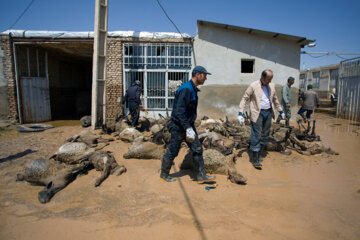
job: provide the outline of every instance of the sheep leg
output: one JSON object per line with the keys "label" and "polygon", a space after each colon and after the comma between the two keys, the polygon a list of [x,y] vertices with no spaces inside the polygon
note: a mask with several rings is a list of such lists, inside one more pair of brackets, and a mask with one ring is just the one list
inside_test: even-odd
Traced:
{"label": "sheep leg", "polygon": [[119,176],[127,171],[126,167],[123,165],[120,166],[119,165],[113,173],[113,175],[118,176]]}
{"label": "sheep leg", "polygon": [[104,145],[96,147],[95,150],[96,151],[102,150],[103,148],[109,145],[109,143],[107,142],[105,143],[104,144]]}
{"label": "sheep leg", "polygon": [[309,155],[305,153],[307,152],[297,149],[299,148],[294,147],[290,147],[290,145],[288,148],[293,150],[299,153],[300,154],[305,155]]}
{"label": "sheep leg", "polygon": [[100,186],[103,181],[110,175],[111,170],[111,166],[109,164],[105,164],[104,167],[104,169],[100,177],[100,178],[97,179],[95,183],[95,187],[96,187]]}
{"label": "sheep leg", "polygon": [[303,151],[307,150],[307,147],[303,144],[294,136],[290,135],[290,136],[289,138],[292,143],[298,145],[301,149]]}

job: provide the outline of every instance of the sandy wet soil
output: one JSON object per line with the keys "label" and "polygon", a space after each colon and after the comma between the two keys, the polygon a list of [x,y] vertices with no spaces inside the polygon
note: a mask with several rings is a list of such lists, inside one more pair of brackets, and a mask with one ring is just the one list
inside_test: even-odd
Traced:
{"label": "sandy wet soil", "polygon": [[[159,180],[160,160],[147,160],[123,159],[122,155],[127,151],[128,144],[118,140],[111,143],[106,149],[112,151],[119,164],[124,164],[129,171],[125,174],[117,177],[111,176],[98,188],[94,188],[94,182],[100,173],[93,170],[86,175],[81,176],[53,197],[49,203],[40,205],[36,194],[44,187],[32,186],[24,182],[15,182],[16,176],[30,160],[41,157],[46,158],[52,155],[65,140],[83,130],[78,122],[37,133],[20,134],[13,131],[2,131],[0,137],[0,233],[0,239],[176,239],[327,239],[360,239],[360,127],[345,120],[340,120],[324,115],[316,114],[317,122],[317,132],[325,142],[341,154],[337,156],[322,155],[307,157],[294,152],[289,157],[273,152],[268,154],[262,171],[254,169],[249,162],[247,154],[238,159],[236,166],[239,172],[248,178],[248,185],[242,186],[233,184],[221,175],[217,175],[218,188],[207,191],[204,186],[192,181],[185,171],[178,173],[180,180],[173,183],[166,183]],[[182,149],[172,170],[176,173],[187,149]]]}

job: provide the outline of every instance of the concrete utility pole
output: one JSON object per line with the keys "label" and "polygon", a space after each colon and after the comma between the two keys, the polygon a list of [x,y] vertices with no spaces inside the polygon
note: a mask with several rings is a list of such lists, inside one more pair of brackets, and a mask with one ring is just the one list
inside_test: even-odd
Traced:
{"label": "concrete utility pole", "polygon": [[92,83],[92,106],[91,119],[92,129],[98,127],[101,122],[104,124],[106,119],[106,46],[108,23],[108,0],[95,0],[95,13],[94,36],[93,66]]}

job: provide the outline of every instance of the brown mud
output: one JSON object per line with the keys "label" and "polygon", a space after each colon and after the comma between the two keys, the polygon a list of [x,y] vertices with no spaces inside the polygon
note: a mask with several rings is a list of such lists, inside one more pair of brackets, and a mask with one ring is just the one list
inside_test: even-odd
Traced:
{"label": "brown mud", "polygon": [[[93,185],[100,173],[93,170],[86,175],[81,176],[57,194],[46,204],[40,204],[36,196],[42,187],[30,185],[24,182],[15,182],[16,174],[22,171],[27,162],[40,157],[48,158],[69,138],[83,130],[80,125],[70,126],[58,126],[43,132],[21,134],[1,131],[0,149],[0,239],[121,239],[271,239],[360,239],[360,127],[353,123],[316,113],[317,123],[317,132],[325,143],[331,147],[341,155],[328,155],[304,156],[294,152],[288,157],[275,152],[270,152],[263,162],[264,166],[260,171],[253,168],[246,153],[237,161],[236,169],[249,180],[246,186],[232,184],[224,175],[217,175],[217,187],[208,191],[204,186],[192,181],[185,171],[178,173],[180,179],[173,183],[166,183],[159,180],[160,160],[139,160],[122,158],[129,145],[117,139],[104,149],[112,151],[119,164],[124,164],[129,171],[121,176],[111,176],[97,189]],[[176,173],[187,149],[182,149],[172,170]]]}

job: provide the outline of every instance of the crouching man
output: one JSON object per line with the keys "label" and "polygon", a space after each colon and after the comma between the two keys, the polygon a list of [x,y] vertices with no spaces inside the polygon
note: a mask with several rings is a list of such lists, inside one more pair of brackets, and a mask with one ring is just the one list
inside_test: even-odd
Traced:
{"label": "crouching man", "polygon": [[250,100],[251,135],[250,149],[252,152],[252,162],[255,168],[260,169],[262,168],[262,164],[260,162],[262,161],[260,153],[262,148],[265,147],[269,137],[272,120],[274,117],[273,106],[278,110],[280,114],[282,119],[285,119],[285,115],[282,109],[277,97],[275,93],[275,88],[274,84],[270,84],[273,77],[273,72],[269,69],[262,71],[260,80],[253,82],[247,89],[241,101],[239,106],[240,110],[238,116],[238,120],[241,125],[245,124],[244,123],[244,116],[243,112],[247,101]]}
{"label": "crouching man", "polygon": [[194,166],[197,173],[197,181],[202,182],[215,179],[214,177],[207,176],[205,170],[203,156],[203,151],[201,142],[199,141],[195,126],[195,122],[197,115],[198,96],[197,95],[199,85],[203,85],[207,78],[207,74],[211,75],[203,66],[196,66],[192,72],[192,79],[179,87],[176,92],[172,111],[170,127],[171,138],[169,146],[162,160],[160,179],[167,182],[174,182],[176,179],[170,176],[169,173],[175,157],[177,156],[182,142],[184,139],[192,152],[194,161]]}

